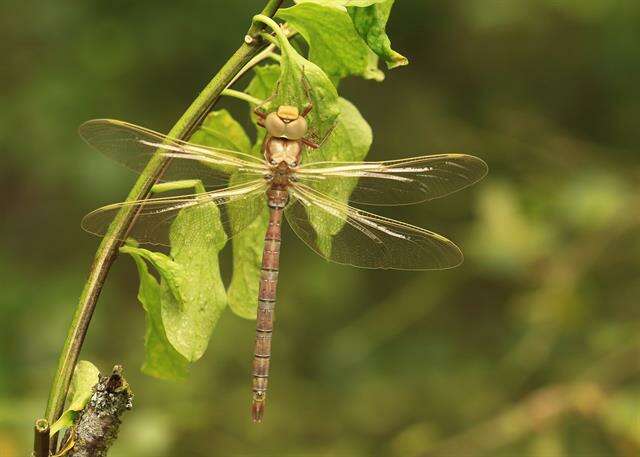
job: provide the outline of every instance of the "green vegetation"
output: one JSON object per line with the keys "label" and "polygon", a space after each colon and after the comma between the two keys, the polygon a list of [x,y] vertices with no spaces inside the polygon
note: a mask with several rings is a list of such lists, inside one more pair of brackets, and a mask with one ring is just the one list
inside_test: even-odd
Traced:
{"label": "green vegetation", "polygon": [[[169,256],[128,245],[113,269],[91,324],[82,356],[103,370],[122,362],[136,397],[111,455],[161,456],[249,453],[335,455],[442,455],[447,452],[474,455],[635,455],[639,450],[640,379],[637,300],[640,257],[637,144],[640,106],[632,96],[640,64],[632,44],[640,9],[634,2],[528,0],[514,3],[478,1],[431,2],[397,1],[387,26],[395,48],[411,58],[411,66],[382,73],[374,63],[379,57],[389,68],[405,62],[384,34],[390,2],[299,2],[276,15],[301,33],[282,49],[279,68],[273,59],[233,87],[261,100],[271,93],[280,68],[289,81],[278,96],[299,101],[301,72],[324,94],[313,126],[325,133],[339,111],[356,126],[338,126],[322,154],[353,161],[365,156],[371,142],[364,116],[375,132],[369,160],[382,160],[455,150],[479,155],[491,165],[491,177],[472,189],[425,205],[386,209],[383,213],[450,235],[465,251],[466,263],[456,270],[424,273],[369,271],[327,264],[285,230],[269,410],[264,423],[256,428],[249,420],[250,357],[254,332],[253,317],[264,218],[221,252],[223,261],[189,266],[198,240],[174,248]],[[77,228],[81,215],[99,204],[122,200],[132,180],[74,137],[73,128],[90,117],[118,117],[165,132],[213,72],[237,49],[249,19],[265,2],[228,2],[221,13],[210,2],[178,3],[138,2],[125,8],[43,4],[35,11],[17,2],[1,20],[8,45],[0,135],[4,152],[0,182],[3,188],[0,311],[0,456],[21,455],[30,445],[32,420],[41,414],[53,367],[96,242]],[[247,101],[224,97],[192,140],[258,154],[259,139],[247,114]],[[197,282],[212,301],[206,319],[187,311],[164,318],[172,309],[193,310],[191,297],[176,298],[191,285],[171,287],[171,271],[189,270],[179,281]],[[353,28],[332,30],[311,20],[318,11]],[[193,321],[198,322],[197,338],[170,340]],[[325,33],[349,46],[328,47]],[[231,312],[222,311],[224,283]],[[357,140],[360,149],[340,146]],[[155,378],[187,378],[181,383]]]}

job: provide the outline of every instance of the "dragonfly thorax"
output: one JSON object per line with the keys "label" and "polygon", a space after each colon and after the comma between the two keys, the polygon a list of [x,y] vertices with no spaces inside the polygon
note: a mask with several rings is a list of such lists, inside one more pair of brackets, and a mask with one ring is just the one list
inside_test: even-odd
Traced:
{"label": "dragonfly thorax", "polygon": [[291,167],[295,167],[299,164],[302,147],[300,141],[277,137],[269,137],[265,143],[265,157],[271,165],[276,166],[282,162],[286,163],[287,166]]}
{"label": "dragonfly thorax", "polygon": [[273,167],[270,173],[266,177],[267,180],[271,182],[271,188],[285,189],[290,185],[290,181],[293,177],[292,170],[286,162],[282,161],[278,165]]}

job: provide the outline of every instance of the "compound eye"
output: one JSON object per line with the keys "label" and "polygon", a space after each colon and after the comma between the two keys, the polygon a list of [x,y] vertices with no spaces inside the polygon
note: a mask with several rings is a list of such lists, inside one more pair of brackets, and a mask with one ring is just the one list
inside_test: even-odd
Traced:
{"label": "compound eye", "polygon": [[265,127],[269,134],[276,137],[280,137],[284,134],[286,125],[278,116],[275,112],[273,112],[268,114],[266,118],[264,123]]}
{"label": "compound eye", "polygon": [[286,125],[286,134],[287,138],[294,140],[298,140],[304,137],[307,132],[308,125],[306,119],[302,117],[300,117]]}

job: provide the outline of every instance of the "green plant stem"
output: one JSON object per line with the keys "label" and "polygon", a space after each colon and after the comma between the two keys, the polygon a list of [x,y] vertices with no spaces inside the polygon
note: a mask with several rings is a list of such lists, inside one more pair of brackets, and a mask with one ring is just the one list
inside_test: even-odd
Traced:
{"label": "green plant stem", "polygon": [[[263,50],[250,60],[236,76],[230,82],[227,87],[230,87],[248,71],[255,66],[268,58],[270,58],[279,61],[281,56],[273,52],[277,45],[271,44]],[[285,22],[281,27],[285,32],[288,38],[294,37],[297,33],[295,30],[291,30]]]}
{"label": "green plant stem", "polygon": [[268,26],[275,34],[278,39],[279,43],[283,43],[288,41],[287,29],[282,27],[281,25],[276,22],[269,16],[262,14],[257,14],[253,19],[254,24],[257,22],[262,23]]}
{"label": "green plant stem", "polygon": [[260,105],[263,101],[244,92],[239,91],[231,89],[225,89],[222,94],[223,95],[228,96],[242,100],[255,105]]}
{"label": "green plant stem", "polygon": [[[125,207],[118,213],[98,248],[68,332],[51,388],[45,415],[49,423],[53,423],[61,414],[74,369],[98,298],[111,266],[117,256],[121,238],[126,235],[135,219],[136,214],[133,209]],[[258,35],[264,29],[262,24],[253,21],[244,42],[207,85],[169,132],[168,136],[175,138],[184,139],[189,137],[202,119],[219,98],[222,92],[233,79],[258,52],[265,46],[265,42]],[[150,160],[131,190],[126,200],[131,201],[146,198],[153,186],[168,164],[168,160],[157,155]],[[269,0],[260,14],[271,17],[281,5],[282,0]],[[52,437],[51,448],[55,448],[55,437]]]}
{"label": "green plant stem", "polygon": [[34,448],[33,457],[48,457],[49,453],[50,434],[49,433],[50,429],[49,424],[45,419],[39,419],[35,421],[34,432]]}
{"label": "green plant stem", "polygon": [[268,41],[275,46],[279,45],[278,44],[278,40],[272,35],[268,33],[264,32],[261,35],[261,36],[264,40]]}
{"label": "green plant stem", "polygon": [[153,186],[151,192],[154,194],[179,190],[183,190],[194,189],[198,193],[205,193],[206,190],[201,180],[197,179],[185,179],[187,180],[173,181],[160,183]]}

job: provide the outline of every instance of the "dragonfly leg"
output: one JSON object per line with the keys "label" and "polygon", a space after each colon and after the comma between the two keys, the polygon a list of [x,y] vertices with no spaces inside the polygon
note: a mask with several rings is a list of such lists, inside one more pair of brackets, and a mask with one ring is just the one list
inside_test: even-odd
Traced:
{"label": "dragonfly leg", "polygon": [[337,123],[334,123],[331,128],[327,131],[320,141],[315,141],[311,139],[307,138],[302,138],[301,140],[303,144],[312,149],[317,149],[321,147],[325,142],[336,127]]}
{"label": "dragonfly leg", "polygon": [[260,126],[264,127],[264,124],[260,121],[265,119],[268,113],[264,111],[263,107],[272,100],[278,94],[279,90],[280,82],[278,81],[276,85],[276,89],[272,95],[265,99],[258,105],[253,109],[253,113],[259,118],[258,123]]}
{"label": "dragonfly leg", "polygon": [[268,114],[262,109],[262,105],[258,105],[255,109],[254,107],[253,113],[258,117],[258,124],[264,127],[263,119],[264,120]]}
{"label": "dragonfly leg", "polygon": [[313,102],[310,101],[305,107],[301,113],[302,118],[303,117],[306,117],[313,108]]}
{"label": "dragonfly leg", "polygon": [[301,114],[302,117],[306,117],[313,108],[313,103],[311,95],[311,89],[309,84],[304,73],[304,69],[303,67],[302,81],[302,85],[304,89],[308,102],[308,103],[302,111]]}
{"label": "dragonfly leg", "polygon": [[312,140],[311,140],[307,138],[302,138],[301,140],[303,144],[312,149],[316,149],[320,147],[320,145]]}

